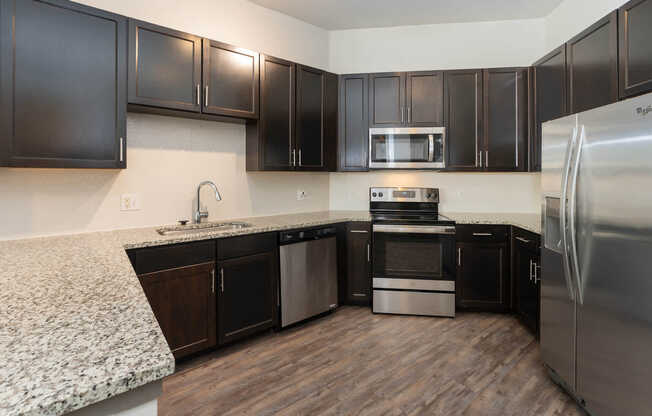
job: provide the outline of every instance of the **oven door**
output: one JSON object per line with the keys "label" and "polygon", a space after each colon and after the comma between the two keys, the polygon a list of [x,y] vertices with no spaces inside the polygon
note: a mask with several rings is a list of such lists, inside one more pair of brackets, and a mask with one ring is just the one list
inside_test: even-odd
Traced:
{"label": "oven door", "polygon": [[437,127],[430,128],[369,128],[370,135],[369,142],[369,167],[373,169],[385,168],[394,169],[404,168],[409,169],[445,169],[444,157],[445,145],[445,128]]}
{"label": "oven door", "polygon": [[455,272],[455,226],[449,226],[377,224],[373,224],[373,271],[374,287],[381,286],[387,288],[389,284],[396,289],[439,290],[454,290]]}

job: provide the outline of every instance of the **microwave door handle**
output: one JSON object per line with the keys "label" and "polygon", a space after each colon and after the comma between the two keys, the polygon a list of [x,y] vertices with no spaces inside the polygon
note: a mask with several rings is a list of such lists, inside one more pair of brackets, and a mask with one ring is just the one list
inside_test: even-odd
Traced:
{"label": "microwave door handle", "polygon": [[429,133],[428,138],[428,162],[433,162],[434,160],[434,135]]}

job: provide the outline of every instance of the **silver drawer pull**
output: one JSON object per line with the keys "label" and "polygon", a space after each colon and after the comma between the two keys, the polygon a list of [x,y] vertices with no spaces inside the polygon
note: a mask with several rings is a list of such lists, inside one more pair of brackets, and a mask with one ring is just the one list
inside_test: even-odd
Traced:
{"label": "silver drawer pull", "polygon": [[350,233],[368,233],[368,231],[364,230],[350,230]]}
{"label": "silver drawer pull", "polygon": [[516,236],[518,237],[515,237],[515,239],[520,241],[524,243],[530,243],[531,241],[532,240],[528,240],[524,238],[520,237]]}
{"label": "silver drawer pull", "polygon": [[473,232],[473,236],[493,236],[493,234],[492,233],[478,232]]}
{"label": "silver drawer pull", "polygon": [[353,293],[352,295],[355,297],[365,297],[368,295],[361,293]]}

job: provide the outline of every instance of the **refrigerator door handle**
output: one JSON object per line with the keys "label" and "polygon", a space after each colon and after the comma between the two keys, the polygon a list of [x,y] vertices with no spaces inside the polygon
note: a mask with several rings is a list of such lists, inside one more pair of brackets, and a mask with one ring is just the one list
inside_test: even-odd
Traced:
{"label": "refrigerator door handle", "polygon": [[579,175],[579,167],[585,134],[585,129],[582,125],[577,144],[577,148],[574,162],[573,163],[571,179],[569,203],[569,219],[570,247],[571,268],[575,281],[579,302],[581,306],[583,303],[583,292],[577,250],[576,221],[576,212],[577,200],[576,196],[578,175]]}
{"label": "refrigerator door handle", "polygon": [[574,145],[576,141],[577,131],[577,127],[575,127],[568,147],[562,174],[562,183],[560,207],[560,223],[563,254],[563,262],[564,276],[569,292],[569,297],[571,301],[575,300],[575,293],[571,277],[571,271],[568,253],[569,249],[568,244],[567,217],[568,182]]}

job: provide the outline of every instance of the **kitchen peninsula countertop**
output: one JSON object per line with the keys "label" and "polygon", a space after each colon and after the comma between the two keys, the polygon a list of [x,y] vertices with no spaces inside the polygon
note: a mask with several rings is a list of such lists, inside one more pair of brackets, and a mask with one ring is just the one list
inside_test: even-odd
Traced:
{"label": "kitchen peninsula countertop", "polygon": [[[87,406],[165,377],[174,371],[174,360],[125,251],[129,249],[292,229],[355,221],[370,221],[368,211],[326,211],[239,219],[253,226],[236,230],[195,232],[184,235],[159,235],[154,227],[15,240],[0,241],[0,406],[0,413],[4,415],[59,415]],[[443,213],[461,224],[511,224],[540,233],[540,217],[536,214],[501,214]]]}

